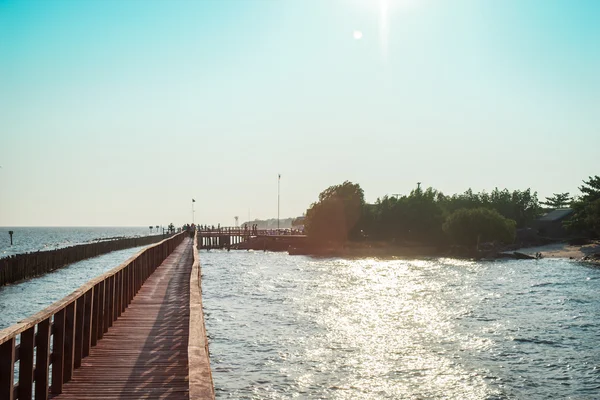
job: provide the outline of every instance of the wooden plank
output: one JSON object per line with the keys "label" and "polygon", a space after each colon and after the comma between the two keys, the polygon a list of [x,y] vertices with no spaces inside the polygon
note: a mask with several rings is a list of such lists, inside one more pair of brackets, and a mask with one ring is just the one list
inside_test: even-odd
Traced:
{"label": "wooden plank", "polygon": [[62,309],[54,315],[53,327],[52,361],[52,379],[51,392],[54,394],[60,394],[62,391],[64,366],[65,348],[65,327],[66,317],[65,309]]}
{"label": "wooden plank", "polygon": [[[76,368],[80,366],[83,328],[82,319],[83,318],[78,315],[83,313],[84,298],[80,297],[77,301],[69,304],[65,310],[65,343],[64,358],[63,379],[63,383],[67,382],[71,379],[73,371]],[[77,358],[79,359],[79,363],[76,362]]]}
{"label": "wooden plank", "polygon": [[106,303],[105,305],[106,291],[106,280],[98,284],[99,289],[98,308],[98,315],[97,330],[95,334],[98,340],[102,339],[104,332],[104,325],[105,309]]}
{"label": "wooden plank", "polygon": [[114,319],[115,321],[121,314],[121,307],[122,281],[121,276],[122,278],[122,271],[120,271],[115,275],[116,281],[115,290],[116,292],[115,297],[116,295],[116,300],[114,312],[115,312]]}
{"label": "wooden plank", "polygon": [[42,321],[38,325],[36,343],[37,341],[36,350],[35,384],[35,400],[48,400],[50,352],[50,318]]}
{"label": "wooden plank", "polygon": [[105,307],[104,330],[105,334],[108,330],[110,326],[111,328],[113,321],[113,316],[114,294],[114,275],[106,280],[107,289],[107,294],[105,302],[106,303]]}
{"label": "wooden plank", "polygon": [[0,399],[12,400],[15,398],[14,391],[14,382],[13,384],[14,376],[15,350],[15,339],[11,338],[0,345]]}
{"label": "wooden plank", "polygon": [[93,288],[90,288],[84,295],[85,300],[85,304],[83,314],[83,327],[82,350],[82,358],[88,356],[90,351],[91,345],[92,320],[93,308]]}
{"label": "wooden plank", "polygon": [[28,399],[32,398],[34,377],[34,358],[35,336],[35,327],[32,327],[21,333],[19,351],[19,357],[20,361],[19,366],[19,399]]}
{"label": "wooden plank", "polygon": [[98,331],[99,313],[100,285],[99,282],[93,289],[92,311],[91,322],[91,346],[96,346],[98,337],[97,334]]}
{"label": "wooden plank", "polygon": [[124,276],[123,297],[124,299],[122,307],[124,313],[126,309],[130,302],[130,274],[131,268],[129,264],[123,271]]}
{"label": "wooden plank", "polygon": [[130,306],[129,305],[133,299],[134,293],[133,271],[133,267],[135,260],[126,268],[127,282],[127,306]]}

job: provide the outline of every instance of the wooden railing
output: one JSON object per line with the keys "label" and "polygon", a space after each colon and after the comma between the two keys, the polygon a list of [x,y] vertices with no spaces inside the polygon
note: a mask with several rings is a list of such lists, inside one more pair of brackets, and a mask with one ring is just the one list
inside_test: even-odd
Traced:
{"label": "wooden railing", "polygon": [[[64,383],[72,378],[73,370],[81,366],[81,360],[89,355],[90,348],[96,345],[116,319],[123,313],[144,282],[167,257],[183,240],[185,233],[181,233],[142,250],[121,265],[89,282],[68,296],[29,318],[0,332],[0,400],[28,399],[45,400],[51,394],[60,394]],[[15,374],[16,364],[18,364],[18,381]]]}
{"label": "wooden railing", "polygon": [[295,229],[289,230],[291,229],[253,229],[249,228],[245,229],[242,227],[218,227],[213,228],[202,228],[198,229],[199,236],[217,236],[221,235],[232,236],[234,235],[239,236],[270,236],[293,235],[303,235],[302,231]]}
{"label": "wooden railing", "polygon": [[188,350],[189,392],[190,399],[213,400],[215,396],[209,357],[208,342],[205,328],[203,308],[202,304],[201,271],[198,252],[198,237],[197,233],[194,237],[193,253],[194,259],[190,280],[190,314],[189,327]]}
{"label": "wooden railing", "polygon": [[164,239],[163,235],[155,235],[132,238],[126,238],[90,243],[81,244],[52,250],[33,252],[15,255],[0,259],[0,286],[12,283],[44,274],[78,261],[115,251],[133,247],[144,246],[158,242]]}

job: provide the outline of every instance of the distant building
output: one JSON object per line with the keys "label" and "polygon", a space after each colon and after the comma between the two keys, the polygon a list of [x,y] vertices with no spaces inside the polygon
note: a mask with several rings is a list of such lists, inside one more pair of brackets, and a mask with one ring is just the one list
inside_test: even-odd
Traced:
{"label": "distant building", "polygon": [[549,238],[565,238],[570,236],[562,224],[571,217],[574,211],[573,209],[569,208],[564,209],[557,209],[550,212],[539,218],[536,222],[536,226],[539,236]]}

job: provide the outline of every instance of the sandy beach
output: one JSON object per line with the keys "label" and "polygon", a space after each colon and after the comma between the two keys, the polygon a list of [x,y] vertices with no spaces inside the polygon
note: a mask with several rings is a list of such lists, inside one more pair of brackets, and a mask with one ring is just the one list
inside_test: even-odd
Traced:
{"label": "sandy beach", "polygon": [[600,253],[600,242],[596,242],[591,244],[581,246],[571,245],[567,243],[558,243],[535,247],[522,248],[516,251],[533,256],[537,253],[542,253],[542,256],[548,258],[565,258],[580,259],[591,254]]}

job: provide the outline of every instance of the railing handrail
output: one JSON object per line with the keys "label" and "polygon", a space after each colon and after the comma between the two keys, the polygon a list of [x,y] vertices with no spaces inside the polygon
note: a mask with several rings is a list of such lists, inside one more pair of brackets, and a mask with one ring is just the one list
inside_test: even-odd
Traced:
{"label": "railing handrail", "polygon": [[11,326],[4,329],[0,330],[0,344],[1,344],[41,322],[55,314],[68,304],[78,299],[90,289],[107,278],[114,275],[123,269],[140,256],[144,252],[154,247],[161,245],[166,241],[176,237],[176,236],[185,234],[186,232],[181,233],[168,237],[157,243],[145,247],[129,258],[118,266],[87,282],[74,291],[69,295],[59,300],[33,315],[22,320]]}
{"label": "railing handrail", "polygon": [[164,239],[166,235],[152,235],[150,236],[141,236],[74,244],[70,246],[53,249],[40,250],[15,254],[0,258],[0,286],[13,283],[45,274],[64,267],[70,264],[89,258],[94,257],[114,251],[143,246],[148,246],[158,242]]}
{"label": "railing handrail", "polygon": [[285,228],[261,229],[253,229],[249,228],[247,229],[236,227],[233,228],[229,227],[219,227],[221,228],[207,229],[196,229],[201,234],[209,233],[212,234],[225,234],[223,235],[231,234],[243,236],[254,236],[271,232],[299,232],[302,230],[296,229]]}

